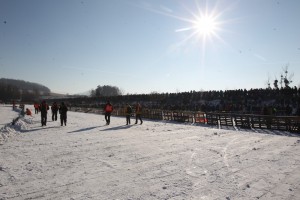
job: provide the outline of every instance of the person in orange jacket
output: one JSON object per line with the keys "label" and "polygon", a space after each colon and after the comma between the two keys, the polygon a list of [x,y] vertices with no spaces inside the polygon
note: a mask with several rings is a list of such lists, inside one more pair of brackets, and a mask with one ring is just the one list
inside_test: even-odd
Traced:
{"label": "person in orange jacket", "polygon": [[111,103],[109,102],[111,101],[107,101],[107,102],[104,107],[104,111],[105,115],[106,125],[109,125],[110,123],[110,117],[113,110],[113,107]]}
{"label": "person in orange jacket", "polygon": [[30,109],[26,108],[26,115],[32,116],[32,113]]}
{"label": "person in orange jacket", "polygon": [[136,120],[135,124],[139,123],[138,122],[138,118],[140,120],[140,124],[144,123],[143,122],[142,118],[141,117],[142,108],[140,104],[141,103],[137,103],[135,108]]}

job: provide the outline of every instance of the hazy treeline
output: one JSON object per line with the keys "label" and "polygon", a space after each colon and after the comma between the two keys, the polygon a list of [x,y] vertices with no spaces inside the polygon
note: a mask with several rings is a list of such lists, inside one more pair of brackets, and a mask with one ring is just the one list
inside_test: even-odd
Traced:
{"label": "hazy treeline", "polygon": [[29,82],[28,82],[21,80],[9,79],[1,78],[0,81],[0,100],[4,102],[8,102],[8,103],[13,100],[20,101],[34,101],[38,99],[39,99],[40,95],[45,95],[50,93],[50,89],[40,84]]}

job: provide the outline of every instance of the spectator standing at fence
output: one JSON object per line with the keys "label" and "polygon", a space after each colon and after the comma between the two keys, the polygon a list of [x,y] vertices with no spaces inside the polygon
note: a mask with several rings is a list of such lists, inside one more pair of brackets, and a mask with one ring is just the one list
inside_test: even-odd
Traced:
{"label": "spectator standing at fence", "polygon": [[292,108],[289,104],[287,104],[286,109],[285,111],[287,116],[291,116],[292,114],[293,109]]}
{"label": "spectator standing at fence", "polygon": [[127,125],[131,124],[130,120],[132,112],[132,108],[127,102],[125,110],[126,118],[126,125]]}
{"label": "spectator standing at fence", "polygon": [[47,118],[47,113],[49,109],[49,107],[45,100],[43,101],[42,102],[40,106],[41,116],[41,122],[42,126],[46,126]]}
{"label": "spectator standing at fence", "polygon": [[67,119],[67,113],[68,109],[64,102],[63,101],[59,107],[59,112],[60,116],[61,126],[63,126],[63,123],[66,127]]}
{"label": "spectator standing at fence", "polygon": [[139,123],[138,122],[138,118],[140,120],[140,124],[144,123],[143,122],[142,117],[141,119],[141,114],[142,108],[140,104],[141,103],[137,103],[135,108],[136,120],[135,124]]}
{"label": "spectator standing at fence", "polygon": [[110,117],[113,110],[113,107],[111,103],[109,102],[111,101],[107,101],[107,102],[104,107],[105,116],[106,124],[107,125],[111,124],[110,123]]}
{"label": "spectator standing at fence", "polygon": [[52,115],[52,121],[57,121],[57,117],[58,109],[59,109],[57,104],[58,103],[54,102],[51,107]]}

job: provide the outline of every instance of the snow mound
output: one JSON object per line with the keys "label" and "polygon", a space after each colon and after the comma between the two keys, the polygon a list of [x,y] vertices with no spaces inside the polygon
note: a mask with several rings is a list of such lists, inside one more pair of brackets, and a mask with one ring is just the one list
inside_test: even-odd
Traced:
{"label": "snow mound", "polygon": [[13,137],[21,133],[22,131],[27,130],[29,129],[28,124],[32,124],[32,120],[28,118],[21,117],[17,117],[17,118],[13,120],[13,122],[6,125],[0,129],[0,144],[2,144],[8,140],[8,139]]}

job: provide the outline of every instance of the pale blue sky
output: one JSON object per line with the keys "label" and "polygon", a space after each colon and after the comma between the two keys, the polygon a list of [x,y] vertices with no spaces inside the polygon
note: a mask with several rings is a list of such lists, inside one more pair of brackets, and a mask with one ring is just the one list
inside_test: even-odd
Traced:
{"label": "pale blue sky", "polygon": [[[272,84],[275,77],[279,78],[284,68],[287,64],[289,72],[294,73],[292,86],[300,86],[300,0],[228,0],[210,1],[198,0],[0,0],[0,78],[13,78],[42,84],[50,88],[54,92],[74,94],[94,89],[99,85],[110,85],[120,87],[125,93],[176,92],[183,92],[187,91],[265,88],[268,77]],[[195,20],[197,16],[203,16],[205,12],[215,17],[215,27],[212,33],[204,37],[199,33],[192,35],[197,30],[189,28],[193,24],[188,20]]]}

